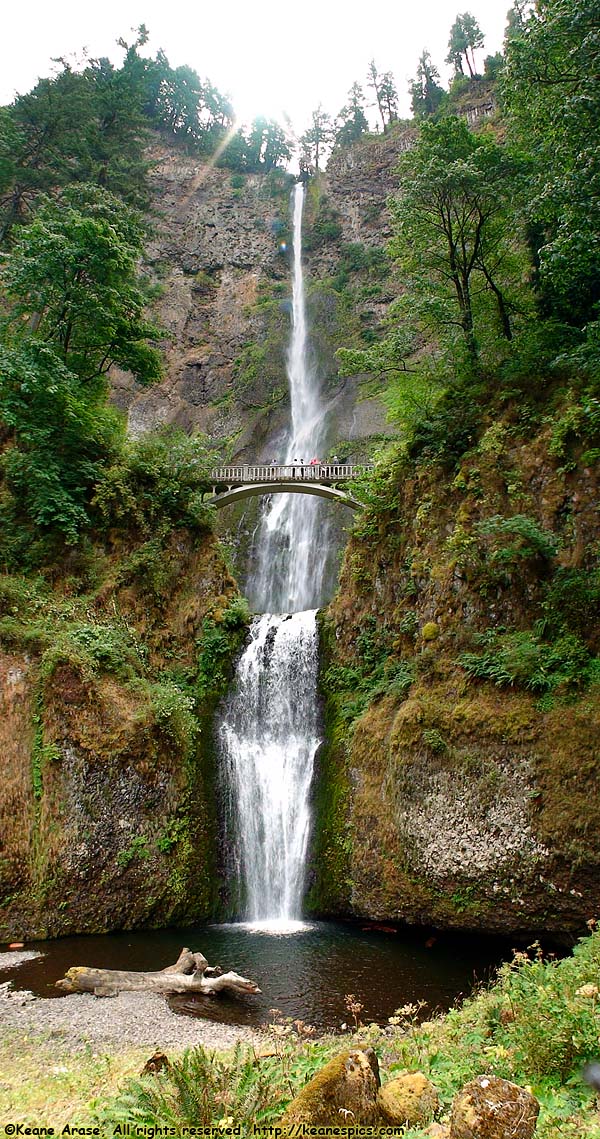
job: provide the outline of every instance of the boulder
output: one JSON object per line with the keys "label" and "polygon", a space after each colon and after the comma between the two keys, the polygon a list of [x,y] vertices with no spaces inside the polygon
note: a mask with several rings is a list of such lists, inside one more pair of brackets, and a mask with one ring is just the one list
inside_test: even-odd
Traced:
{"label": "boulder", "polygon": [[377,1105],[382,1117],[391,1124],[409,1126],[418,1126],[428,1124],[439,1107],[439,1098],[436,1090],[427,1077],[420,1072],[410,1072],[406,1071],[391,1079],[380,1088],[377,1098]]}
{"label": "boulder", "polygon": [[317,1073],[289,1105],[281,1121],[283,1127],[301,1123],[310,1124],[364,1125],[374,1123],[378,1120],[377,1095],[380,1082],[377,1058],[372,1049],[346,1051],[335,1057]]}
{"label": "boulder", "polygon": [[540,1106],[536,1098],[523,1088],[493,1075],[482,1075],[469,1082],[455,1098],[452,1108],[450,1132],[450,1139],[508,1139],[533,1139]]}

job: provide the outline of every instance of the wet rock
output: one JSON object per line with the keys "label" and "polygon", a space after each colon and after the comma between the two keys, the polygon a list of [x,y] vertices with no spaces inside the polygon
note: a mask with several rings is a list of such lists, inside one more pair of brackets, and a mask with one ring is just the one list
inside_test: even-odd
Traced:
{"label": "wet rock", "polygon": [[523,1088],[510,1082],[491,1075],[482,1075],[469,1082],[456,1097],[452,1107],[450,1139],[508,1139],[533,1139],[540,1107],[536,1098]]}
{"label": "wet rock", "polygon": [[359,1049],[343,1052],[332,1060],[305,1086],[288,1107],[281,1121],[283,1126],[302,1123],[313,1124],[364,1125],[373,1123],[378,1119],[377,1095],[380,1084],[377,1058],[371,1048],[364,1050]]}
{"label": "wet rock", "polygon": [[404,1072],[390,1080],[380,1088],[377,1099],[377,1105],[381,1114],[386,1121],[392,1124],[408,1126],[417,1126],[429,1123],[439,1106],[439,1098],[436,1090],[430,1081],[420,1072]]}

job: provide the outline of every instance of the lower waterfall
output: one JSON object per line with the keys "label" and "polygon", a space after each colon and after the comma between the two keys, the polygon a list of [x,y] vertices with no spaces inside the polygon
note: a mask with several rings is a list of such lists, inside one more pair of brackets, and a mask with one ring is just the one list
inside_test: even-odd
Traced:
{"label": "lower waterfall", "polygon": [[239,662],[235,681],[219,730],[227,783],[232,800],[229,815],[235,818],[235,832],[230,837],[239,878],[245,885],[244,917],[252,923],[287,924],[300,919],[310,825],[309,796],[315,754],[320,743],[316,689],[318,646],[315,610],[280,616],[264,614],[253,621],[250,642]]}

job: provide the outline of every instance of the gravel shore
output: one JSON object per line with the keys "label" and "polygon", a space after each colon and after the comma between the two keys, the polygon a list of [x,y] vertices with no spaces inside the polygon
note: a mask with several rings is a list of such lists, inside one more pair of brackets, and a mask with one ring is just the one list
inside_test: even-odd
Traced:
{"label": "gravel shore", "polygon": [[[248,1027],[217,1024],[207,1020],[188,1017],[172,1012],[164,998],[158,994],[142,992],[123,992],[112,998],[99,998],[91,994],[74,994],[58,999],[38,998],[28,991],[15,989],[15,980],[0,984],[0,1020],[5,1028],[19,1029],[26,1033],[51,1035],[71,1044],[76,1051],[82,1044],[124,1046],[147,1045],[151,1048],[183,1048],[196,1045],[217,1049],[231,1049],[239,1040],[252,1044],[260,1044],[261,1034]],[[23,961],[40,955],[32,951],[2,953],[2,968],[16,967]]]}

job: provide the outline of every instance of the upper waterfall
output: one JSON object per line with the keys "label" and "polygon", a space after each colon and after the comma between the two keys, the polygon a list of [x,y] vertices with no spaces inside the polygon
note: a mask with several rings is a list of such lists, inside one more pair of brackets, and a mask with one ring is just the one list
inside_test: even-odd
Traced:
{"label": "upper waterfall", "polygon": [[[328,542],[328,511],[319,500],[302,495],[274,495],[259,524],[255,539],[256,554],[255,565],[246,589],[252,608],[275,613],[302,611],[318,607],[323,601],[323,585],[327,564]],[[302,224],[304,201],[304,186],[299,182],[294,189],[293,214],[293,276],[292,325],[287,360],[287,370],[290,398],[290,426],[285,452],[281,459],[284,463],[321,457],[325,445],[326,409],[317,372],[312,363],[307,328],[305,287],[302,260]]]}

